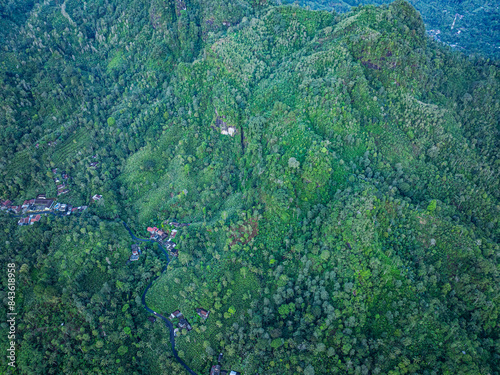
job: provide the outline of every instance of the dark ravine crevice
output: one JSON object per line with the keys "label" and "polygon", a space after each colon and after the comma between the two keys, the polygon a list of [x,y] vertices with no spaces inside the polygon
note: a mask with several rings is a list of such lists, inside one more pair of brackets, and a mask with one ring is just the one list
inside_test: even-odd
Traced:
{"label": "dark ravine crevice", "polygon": [[244,141],[244,131],[242,126],[241,129],[241,133],[240,131],[241,135],[241,143],[242,153],[243,155],[245,150]]}

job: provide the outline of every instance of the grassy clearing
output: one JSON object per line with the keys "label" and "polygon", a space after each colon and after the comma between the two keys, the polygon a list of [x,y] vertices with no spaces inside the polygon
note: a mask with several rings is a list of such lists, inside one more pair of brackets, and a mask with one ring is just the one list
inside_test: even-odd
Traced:
{"label": "grassy clearing", "polygon": [[122,50],[117,50],[114,54],[110,61],[108,62],[107,69],[108,74],[114,69],[115,69],[120,66],[123,62],[124,59],[123,52]]}
{"label": "grassy clearing", "polygon": [[29,150],[26,150],[21,151],[17,152],[13,158],[10,163],[7,164],[6,169],[6,174],[5,178],[12,178],[19,174],[21,170],[23,170],[30,165],[30,159]]}
{"label": "grassy clearing", "polygon": [[71,155],[79,151],[88,147],[92,141],[92,140],[87,130],[82,127],[80,130],[74,131],[72,135],[61,144],[57,147],[52,157],[52,161],[57,165],[63,165]]}

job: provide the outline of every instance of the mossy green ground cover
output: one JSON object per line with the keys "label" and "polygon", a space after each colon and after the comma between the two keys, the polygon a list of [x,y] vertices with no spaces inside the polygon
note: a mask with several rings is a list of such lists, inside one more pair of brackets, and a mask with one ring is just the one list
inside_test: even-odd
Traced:
{"label": "mossy green ground cover", "polygon": [[[69,173],[71,193],[59,199],[80,205],[96,193],[104,196],[79,217],[42,219],[38,226],[22,227],[5,220],[2,243],[24,268],[20,275],[26,323],[20,330],[23,349],[34,355],[18,359],[23,373],[77,373],[83,368],[94,374],[182,373],[183,369],[172,359],[165,324],[148,322],[140,297],[152,277],[159,276],[165,261],[157,246],[140,244],[143,252],[138,262],[127,263],[132,240],[117,218],[124,219],[138,237],[147,237],[146,228],[174,220],[190,224],[177,232],[179,255],[148,292],[148,305],[165,315],[179,308],[195,327],[190,333],[181,332],[176,341],[180,356],[197,372],[205,374],[223,351],[225,366],[247,374],[414,373],[493,374],[498,365],[498,214],[499,210],[498,145],[498,65],[458,55],[427,39],[420,15],[403,0],[384,8],[364,7],[345,15],[239,2],[207,1],[182,2],[140,1],[77,4],[70,0],[67,9],[77,26],[70,29],[59,8],[40,3],[16,38],[16,57],[9,42],[4,47],[6,65],[2,68],[4,137],[0,139],[0,197],[20,200],[55,189],[49,170],[56,167]],[[194,312],[198,306],[213,312],[205,323]],[[57,147],[32,148],[34,142],[58,140]],[[234,136],[222,134],[224,124],[234,127]]]}

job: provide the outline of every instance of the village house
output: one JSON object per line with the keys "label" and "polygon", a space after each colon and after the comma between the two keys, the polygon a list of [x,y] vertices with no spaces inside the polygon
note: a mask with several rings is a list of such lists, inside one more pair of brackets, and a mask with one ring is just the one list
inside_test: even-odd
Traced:
{"label": "village house", "polygon": [[149,316],[148,319],[151,323],[154,323],[156,320],[156,318],[152,316]]}
{"label": "village house", "polygon": [[37,214],[36,216],[30,218],[30,220],[29,225],[33,225],[34,223],[39,221],[41,219],[41,215]]}
{"label": "village house", "polygon": [[28,211],[49,211],[51,210],[55,200],[53,199],[39,198],[37,197],[34,201],[30,208],[29,207]]}
{"label": "village house", "polygon": [[167,251],[169,251],[172,255],[177,256],[178,252],[177,250],[174,250],[176,246],[177,245],[173,242],[169,240],[167,242],[166,240],[163,244]]}
{"label": "village house", "polygon": [[176,238],[175,237],[178,231],[174,229],[174,231],[173,229],[170,235],[170,239]]}
{"label": "village house", "polygon": [[132,255],[130,257],[130,261],[137,261],[139,259],[139,255],[141,251],[140,250],[139,246],[136,244],[132,244],[131,249],[132,247]]}
{"label": "village house", "polygon": [[170,314],[170,319],[179,318],[183,317],[182,312],[181,314],[180,310],[176,310]]}
{"label": "village house", "polygon": [[159,237],[157,232],[160,230],[156,227],[148,227],[147,230],[151,235],[150,238],[153,239],[157,239]]}
{"label": "village house", "polygon": [[168,237],[168,235],[165,231],[161,230],[158,230],[157,233],[160,238],[160,240],[163,240]]}
{"label": "village house", "polygon": [[18,206],[10,206],[9,209],[10,210],[15,213],[17,214],[21,212],[22,210],[22,206],[20,205],[16,205]]}
{"label": "village house", "polygon": [[21,206],[23,210],[26,210],[32,203],[33,205],[34,199],[30,200],[25,200]]}
{"label": "village house", "polygon": [[90,167],[95,167],[100,163],[98,162],[91,162],[90,165]]}
{"label": "village house", "polygon": [[28,217],[23,217],[25,218],[21,218],[18,222],[19,227],[20,226],[27,225],[29,224],[30,218]]}
{"label": "village house", "polygon": [[95,194],[92,198],[93,201],[97,201],[101,199],[102,197],[102,195]]}
{"label": "village house", "polygon": [[192,327],[188,321],[184,318],[180,318],[178,325],[178,326],[180,329],[184,329],[184,328],[188,331],[192,330]]}
{"label": "village house", "polygon": [[223,357],[223,353],[220,353],[218,357],[218,364],[213,366],[212,367],[210,374],[210,375],[214,374],[227,375],[241,375],[240,372],[239,372],[232,370],[227,370],[221,369],[221,362]]}
{"label": "village house", "polygon": [[68,193],[69,191],[69,189],[63,189],[65,190],[58,191],[58,196],[64,194]]}
{"label": "village house", "polygon": [[221,375],[241,375],[240,372],[235,371],[231,370],[221,370]]}
{"label": "village house", "polygon": [[197,308],[196,311],[198,315],[204,319],[207,319],[210,313],[210,312],[202,308]]}
{"label": "village house", "polygon": [[5,200],[7,201],[3,201],[1,205],[1,209],[3,210],[7,210],[10,205],[12,202],[9,200]]}

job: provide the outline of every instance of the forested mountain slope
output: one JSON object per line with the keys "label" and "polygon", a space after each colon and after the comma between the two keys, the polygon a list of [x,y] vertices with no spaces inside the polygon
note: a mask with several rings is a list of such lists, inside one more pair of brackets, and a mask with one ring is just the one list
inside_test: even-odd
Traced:
{"label": "forested mountain slope", "polygon": [[[424,0],[410,0],[409,2],[421,13],[429,35],[437,40],[441,41],[466,54],[477,53],[495,59],[500,59],[500,12],[498,3],[473,0]],[[353,7],[371,4],[376,5],[389,4],[390,0],[348,0],[344,1],[324,0],[280,0],[284,4],[292,4],[304,6],[310,9],[343,12],[349,11]]]}
{"label": "forested mountain slope", "polygon": [[[159,321],[151,323],[139,300],[145,287],[161,271],[164,259],[156,246],[146,245],[140,260],[126,265],[132,240],[116,217],[124,219],[139,237],[146,237],[146,228],[174,220],[192,224],[178,230],[179,253],[146,296],[148,305],[166,316],[178,308],[186,314],[194,329],[180,331],[176,341],[180,356],[196,373],[207,374],[221,351],[225,366],[246,374],[497,374],[500,367],[499,325],[500,99],[498,63],[466,57],[428,38],[419,12],[402,0],[383,7],[364,6],[343,15],[288,6],[272,6],[263,1],[75,1],[37,3],[18,9],[19,16],[1,20],[13,25],[0,52],[0,127],[0,198],[21,202],[42,192],[55,197],[53,167],[68,173],[70,192],[59,199],[78,205],[88,204],[93,193],[104,196],[81,215],[62,218],[47,216],[34,226],[18,227],[14,218],[1,214],[2,263],[17,262],[18,370],[11,370],[2,358],[1,367],[18,374],[167,374],[184,372],[170,353],[168,329]],[[200,320],[194,311],[200,306],[210,311],[208,320]]]}

